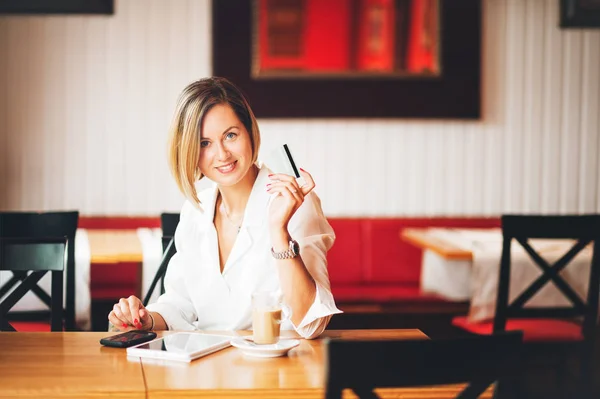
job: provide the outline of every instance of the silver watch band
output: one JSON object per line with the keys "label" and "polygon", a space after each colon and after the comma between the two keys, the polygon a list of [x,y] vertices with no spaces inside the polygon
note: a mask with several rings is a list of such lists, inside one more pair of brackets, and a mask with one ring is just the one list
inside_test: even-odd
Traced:
{"label": "silver watch band", "polygon": [[274,258],[279,260],[282,259],[291,259],[297,257],[299,254],[299,248],[298,243],[294,240],[290,240],[289,243],[289,247],[286,251],[280,252],[275,252],[273,248],[271,248],[271,253]]}

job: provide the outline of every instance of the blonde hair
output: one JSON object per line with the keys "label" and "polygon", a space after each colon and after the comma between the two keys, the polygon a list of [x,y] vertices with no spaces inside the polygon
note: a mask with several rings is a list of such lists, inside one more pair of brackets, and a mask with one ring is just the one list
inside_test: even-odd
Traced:
{"label": "blonde hair", "polygon": [[203,177],[199,169],[201,129],[204,118],[211,108],[216,105],[225,104],[230,106],[249,134],[252,146],[252,162],[255,163],[257,159],[260,145],[260,133],[256,119],[246,99],[239,88],[225,78],[214,77],[194,81],[186,87],[179,96],[174,116],[169,130],[168,161],[171,172],[179,188],[186,198],[198,208],[201,204],[194,184]]}

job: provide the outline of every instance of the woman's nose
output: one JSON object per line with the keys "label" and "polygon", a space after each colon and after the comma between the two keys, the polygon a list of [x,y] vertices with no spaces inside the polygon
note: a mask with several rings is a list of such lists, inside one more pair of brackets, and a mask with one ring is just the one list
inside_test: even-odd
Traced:
{"label": "woman's nose", "polygon": [[230,155],[230,153],[226,146],[222,144],[219,144],[218,147],[218,156],[220,161],[226,160]]}

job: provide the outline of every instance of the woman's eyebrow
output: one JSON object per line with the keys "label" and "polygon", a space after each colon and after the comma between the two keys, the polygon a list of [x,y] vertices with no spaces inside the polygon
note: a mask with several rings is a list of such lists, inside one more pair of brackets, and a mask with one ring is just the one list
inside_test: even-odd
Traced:
{"label": "woman's eyebrow", "polygon": [[[222,135],[226,134],[227,133],[233,128],[240,128],[236,125],[232,125],[223,131]],[[210,140],[210,138],[208,137],[203,136],[199,138],[201,139],[199,140]]]}
{"label": "woman's eyebrow", "polygon": [[226,133],[233,128],[238,128],[238,126],[237,125],[233,125],[224,130],[222,134],[226,134]]}

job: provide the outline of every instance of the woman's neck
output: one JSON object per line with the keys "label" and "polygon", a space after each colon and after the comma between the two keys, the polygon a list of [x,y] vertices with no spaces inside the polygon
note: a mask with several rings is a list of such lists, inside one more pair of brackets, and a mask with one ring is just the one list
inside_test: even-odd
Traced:
{"label": "woman's neck", "polygon": [[242,180],[233,186],[226,187],[218,186],[220,196],[220,200],[229,215],[230,216],[243,214],[254,184],[258,175],[259,170],[256,165],[253,165]]}

